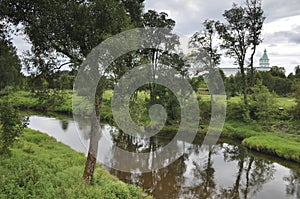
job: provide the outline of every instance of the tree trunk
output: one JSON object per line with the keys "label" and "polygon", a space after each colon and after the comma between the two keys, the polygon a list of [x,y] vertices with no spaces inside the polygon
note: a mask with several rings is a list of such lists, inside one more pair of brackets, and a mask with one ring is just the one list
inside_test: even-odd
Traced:
{"label": "tree trunk", "polygon": [[250,66],[251,80],[250,86],[254,86],[255,84],[254,69],[253,65],[254,63],[254,57],[256,50],[256,46],[254,46],[253,49],[253,51],[250,58]]}
{"label": "tree trunk", "polygon": [[86,184],[91,184],[93,180],[94,172],[97,160],[98,148],[98,143],[101,135],[100,120],[101,99],[99,99],[95,106],[95,108],[92,117],[90,141],[89,145],[89,149],[88,153],[85,167],[83,175],[83,178]]}
{"label": "tree trunk", "polygon": [[248,167],[246,171],[246,186],[244,192],[244,199],[247,199],[248,198],[249,184],[249,176],[252,166],[252,164],[254,160],[253,156],[252,158],[251,156],[250,161]]}
{"label": "tree trunk", "polygon": [[247,105],[248,104],[247,97],[247,84],[245,74],[244,67],[241,67],[242,81],[244,100],[244,104]]}
{"label": "tree trunk", "polygon": [[244,166],[244,157],[242,157],[239,162],[238,164],[239,168],[238,173],[233,189],[233,194],[232,198],[235,199],[236,199],[240,198],[239,193],[239,189],[241,181],[242,174]]}

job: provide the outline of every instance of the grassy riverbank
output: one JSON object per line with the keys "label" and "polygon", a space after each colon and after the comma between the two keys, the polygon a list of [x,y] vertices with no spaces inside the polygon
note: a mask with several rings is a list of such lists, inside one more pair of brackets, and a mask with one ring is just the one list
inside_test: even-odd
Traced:
{"label": "grassy riverbank", "polygon": [[[243,143],[242,144],[250,149],[260,152],[272,155],[300,163],[300,134],[298,130],[300,126],[297,121],[290,122],[289,120],[279,120],[273,121],[268,121],[269,123],[267,128],[261,124],[254,122],[249,122],[247,123],[236,120],[226,120],[222,134],[221,136],[239,140]],[[14,106],[23,109],[25,108],[35,110],[39,109],[38,99],[29,92],[23,91],[17,91],[1,96],[0,101],[6,99],[13,101]],[[72,113],[72,91],[63,91],[64,102],[48,108],[48,111],[52,111],[66,113]],[[102,121],[113,123],[111,110],[110,109],[110,103],[109,98],[112,96],[111,91],[104,92],[104,100],[101,115]],[[281,98],[277,100],[278,102],[278,106],[285,108],[285,112],[280,113],[285,117],[287,111],[291,109],[295,106],[295,102],[293,98]],[[169,131],[176,131],[177,127],[170,125],[172,126],[165,126],[161,134],[166,133]],[[237,103],[241,101],[241,97],[237,97],[233,98],[230,98],[229,103]],[[207,125],[203,124],[198,132],[201,134],[206,133],[207,129]],[[201,96],[205,100],[207,96]],[[81,105],[84,109],[84,104]],[[206,101],[209,101],[208,97]]]}
{"label": "grassy riverbank", "polygon": [[99,165],[96,166],[94,185],[90,186],[86,186],[81,179],[82,173],[84,168],[85,158],[83,154],[75,152],[70,148],[62,143],[58,143],[55,139],[34,130],[26,129],[25,133],[20,138],[12,150],[12,157],[1,158],[0,163],[0,198],[82,198],[133,199],[139,199],[143,198],[141,189],[133,185],[126,184],[120,181],[115,177],[111,175],[103,168]]}
{"label": "grassy riverbank", "polygon": [[134,199],[138,199],[143,198],[141,189],[133,185],[128,185],[120,181],[115,177],[111,175],[99,165],[96,166],[94,185],[90,186],[86,186],[81,179],[82,172],[84,168],[85,159],[84,155],[76,152],[67,146],[57,142],[55,139],[34,130],[27,129],[12,150],[12,156],[7,158],[1,158],[0,163],[0,198],[105,198],[109,199],[113,198]]}
{"label": "grassy riverbank", "polygon": [[288,133],[274,129],[274,130],[270,129],[266,129],[255,123],[250,124],[241,122],[231,121],[226,121],[222,134],[222,136],[231,138],[236,139],[241,141],[243,145],[252,150],[267,154],[272,155],[288,160],[300,163],[300,134],[296,133]]}

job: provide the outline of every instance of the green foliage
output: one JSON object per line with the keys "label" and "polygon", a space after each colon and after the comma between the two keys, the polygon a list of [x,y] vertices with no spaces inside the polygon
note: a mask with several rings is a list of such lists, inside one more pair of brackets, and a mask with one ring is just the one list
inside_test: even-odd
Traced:
{"label": "green foliage", "polygon": [[110,174],[98,164],[96,166],[94,182],[92,186],[86,186],[81,179],[85,159],[84,155],[74,151],[69,147],[55,141],[55,139],[34,130],[26,129],[19,142],[12,150],[12,157],[5,159],[0,158],[0,168],[1,172],[0,185],[0,198],[87,198],[109,198],[138,199],[142,198],[142,189],[133,185],[128,185],[120,181],[115,177]]}
{"label": "green foliage", "polygon": [[270,72],[272,76],[275,76],[283,78],[287,77],[285,75],[285,71],[284,67],[273,66],[270,71]]}
{"label": "green foliage", "polygon": [[244,103],[240,102],[229,102],[227,105],[227,118],[231,120],[236,120],[246,122],[248,122],[250,118],[249,117],[249,111],[247,107]]}
{"label": "green foliage", "polygon": [[0,26],[0,78],[0,89],[2,89],[6,87],[7,86],[16,86],[21,84],[22,83],[21,64],[16,52],[16,48],[13,46],[11,41],[5,38],[4,37],[1,33],[2,32],[1,30],[2,26]]}
{"label": "green foliage", "polygon": [[275,117],[275,112],[277,111],[276,102],[274,94],[270,93],[267,87],[264,86],[260,83],[251,88],[251,90],[252,94],[250,95],[249,100],[249,113],[251,118],[258,121],[262,123],[266,122],[270,120]]}
{"label": "green foliage", "polygon": [[284,73],[282,70],[281,73],[279,68],[275,66],[271,68],[271,71],[266,71],[262,72],[262,71],[256,73],[256,78],[262,81],[262,84],[268,88],[270,90],[268,91],[274,92],[278,95],[282,96],[286,96],[291,93],[292,85],[292,80],[288,78],[286,78]]}
{"label": "green foliage", "polygon": [[231,75],[230,77],[226,78],[224,84],[226,92],[228,97],[233,97],[238,95],[241,91],[240,86],[239,88],[238,80],[237,76],[235,77]]}
{"label": "green foliage", "polygon": [[300,82],[295,82],[294,87],[293,85],[294,94],[296,105],[294,109],[295,110],[295,114],[297,118],[300,118]]}
{"label": "green foliage", "polygon": [[64,93],[63,91],[52,89],[43,89],[41,90],[36,90],[38,91],[34,92],[34,96],[38,98],[38,102],[37,103],[39,108],[38,109],[43,111],[51,109],[51,108],[56,107],[64,103],[65,101],[65,99],[63,95]]}
{"label": "green foliage", "polygon": [[129,106],[129,111],[132,119],[137,125],[144,126],[150,123],[150,119],[148,115],[148,111],[147,102],[149,101],[148,97],[149,98],[147,94],[143,92],[138,92],[137,97],[131,96],[131,98]]}
{"label": "green foliage", "polygon": [[3,155],[9,155],[10,153],[10,147],[12,147],[17,138],[23,133],[23,131],[27,124],[25,118],[24,120],[20,114],[19,114],[17,110],[12,107],[9,102],[5,102],[0,104],[0,154]]}
{"label": "green foliage", "polygon": [[198,99],[200,114],[200,120],[202,123],[206,123],[210,121],[211,113],[211,108],[210,101],[206,101],[201,99],[201,98]]}
{"label": "green foliage", "polygon": [[220,64],[221,58],[221,54],[217,52],[219,51],[218,46],[215,45],[214,40],[217,36],[217,31],[215,27],[215,21],[211,20],[205,20],[202,25],[203,25],[204,29],[202,32],[197,32],[194,34],[189,42],[191,46],[194,50],[200,52],[198,51],[204,50],[209,56],[212,62],[211,66],[209,67],[214,67],[209,69],[210,70],[215,69],[213,68]]}

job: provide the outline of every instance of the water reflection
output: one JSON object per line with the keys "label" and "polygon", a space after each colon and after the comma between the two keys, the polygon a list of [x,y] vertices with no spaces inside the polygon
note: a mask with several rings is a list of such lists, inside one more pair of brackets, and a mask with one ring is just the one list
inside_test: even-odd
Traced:
{"label": "water reflection", "polygon": [[291,175],[286,176],[282,179],[287,182],[286,189],[286,191],[287,195],[291,195],[297,197],[295,198],[300,198],[300,172],[292,171],[291,169],[290,174]]}
{"label": "water reflection", "polygon": [[[163,169],[149,173],[128,173],[110,169],[111,173],[128,183],[134,183],[142,186],[157,198],[254,198],[258,192],[262,191],[263,185],[272,180],[276,171],[272,162],[252,157],[248,157],[244,150],[240,147],[224,144],[212,146],[201,147],[200,145],[194,144],[189,149],[182,157],[167,167]],[[215,162],[219,164],[233,163],[231,167],[232,171],[236,171],[235,175],[228,175],[228,173],[223,173],[223,176],[215,176],[216,169]]]}
{"label": "water reflection", "polygon": [[[299,165],[293,164],[293,169],[288,168],[263,157],[257,157],[250,153],[244,148],[238,145],[223,143],[215,145],[208,145],[201,147],[202,139],[198,137],[194,144],[185,143],[182,141],[177,141],[178,146],[184,145],[188,148],[182,156],[165,168],[146,173],[142,173],[139,169],[135,168],[130,173],[106,168],[113,174],[125,182],[140,185],[148,192],[154,195],[155,198],[177,198],[274,198],[300,198],[300,169]],[[146,152],[158,150],[163,146],[165,146],[173,136],[170,132],[167,138],[166,135],[147,138],[141,135],[135,137],[121,133],[115,128],[108,125],[102,125],[102,135],[99,142],[99,160],[109,162],[111,167],[121,164],[128,164],[127,158],[121,159],[114,148],[119,147],[125,150],[133,152]],[[83,123],[78,125],[73,120],[60,120],[53,118],[35,116],[31,116],[29,127],[46,133],[54,137],[58,140],[70,146],[74,149],[81,152],[86,153],[89,140],[90,127]],[[153,163],[154,156],[147,159],[135,160],[140,163],[150,168]]]}
{"label": "water reflection", "polygon": [[69,121],[67,120],[62,120],[60,121],[62,129],[65,131],[67,131],[69,123]]}

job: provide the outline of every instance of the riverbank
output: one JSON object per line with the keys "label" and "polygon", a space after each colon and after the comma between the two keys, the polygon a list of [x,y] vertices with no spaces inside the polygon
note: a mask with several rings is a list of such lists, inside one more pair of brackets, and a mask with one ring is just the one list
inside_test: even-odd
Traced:
{"label": "riverbank", "polygon": [[[297,121],[292,122],[288,121],[273,121],[273,125],[271,122],[268,128],[263,127],[262,125],[255,122],[249,122],[247,123],[235,120],[226,120],[221,137],[224,137],[238,140],[246,147],[252,150],[263,153],[279,157],[288,160],[300,163],[300,133],[298,133],[299,125],[297,125]],[[21,109],[39,110],[38,99],[29,92],[27,91],[16,91],[18,92],[13,92],[6,95],[0,96],[0,100],[9,99],[13,100],[14,106]],[[49,107],[48,111],[52,111],[60,113],[72,113],[72,91],[68,90],[63,93],[65,99],[64,102],[52,107]],[[113,124],[113,120],[111,111],[109,98],[111,97],[111,91],[107,91],[104,95],[101,116],[102,121]],[[177,126],[165,126],[162,131],[162,134],[172,131],[177,131]],[[204,124],[199,127],[198,133],[204,135],[207,131],[207,124]],[[290,102],[286,103],[289,107],[284,107],[284,103],[279,105],[290,110],[296,103],[290,99],[286,99]],[[232,98],[230,102],[236,102],[239,98]],[[286,101],[285,99],[281,98],[280,102]],[[84,108],[84,104],[79,105]]]}
{"label": "riverbank", "polygon": [[98,164],[96,166],[94,182],[93,186],[86,186],[82,180],[82,174],[84,167],[86,158],[83,154],[76,152],[69,147],[42,133],[27,128],[24,133],[12,149],[12,157],[0,158],[0,169],[1,173],[0,184],[0,198],[87,198],[130,199],[151,198],[150,196],[146,196],[142,193],[142,189],[136,186],[125,184],[112,175]]}
{"label": "riverbank", "polygon": [[241,141],[242,145],[252,150],[270,155],[271,155],[295,162],[300,163],[300,135],[298,134],[287,133],[276,129],[272,130],[265,129],[259,125],[254,123],[255,124],[247,124],[249,123],[226,121],[222,134],[223,137],[227,137]]}

